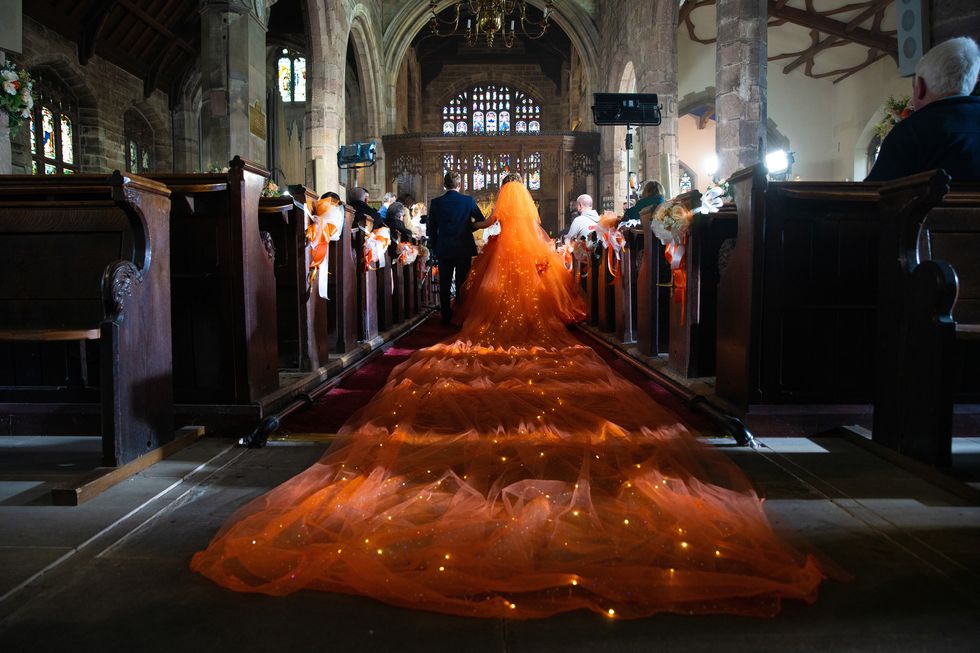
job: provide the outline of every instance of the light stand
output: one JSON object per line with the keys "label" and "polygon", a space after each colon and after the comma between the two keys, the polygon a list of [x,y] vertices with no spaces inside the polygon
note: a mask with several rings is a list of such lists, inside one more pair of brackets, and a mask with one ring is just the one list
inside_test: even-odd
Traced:
{"label": "light stand", "polygon": [[632,208],[631,176],[631,162],[633,146],[633,135],[631,131],[632,127],[628,122],[626,126],[625,147],[626,151],[626,185],[627,189],[626,200],[626,209]]}

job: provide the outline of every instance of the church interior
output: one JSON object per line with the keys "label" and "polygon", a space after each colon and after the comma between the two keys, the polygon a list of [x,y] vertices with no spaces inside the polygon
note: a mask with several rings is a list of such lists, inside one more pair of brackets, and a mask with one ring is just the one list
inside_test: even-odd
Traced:
{"label": "church interior", "polygon": [[[906,118],[916,63],[931,47],[958,36],[980,40],[980,2],[963,0],[0,0],[0,610],[0,651],[344,650],[447,651],[651,650],[659,646],[692,651],[969,651],[980,643],[980,179],[960,180],[938,169],[887,182],[865,181],[890,130]],[[411,355],[454,334],[439,322],[439,282],[424,219],[451,171],[487,217],[509,174],[518,173],[585,300],[587,318],[572,328],[577,338],[745,473],[778,537],[820,563],[825,579],[814,602],[785,600],[772,618],[676,613],[629,619],[578,610],[540,619],[468,618],[397,607],[360,594],[305,590],[278,597],[228,591],[191,570],[190,563],[238,509],[302,471],[346,441],[342,425],[364,410]],[[585,195],[605,221],[584,241],[563,243]],[[663,210],[634,210],[652,180],[660,183]],[[600,116],[603,97],[619,108]]]}

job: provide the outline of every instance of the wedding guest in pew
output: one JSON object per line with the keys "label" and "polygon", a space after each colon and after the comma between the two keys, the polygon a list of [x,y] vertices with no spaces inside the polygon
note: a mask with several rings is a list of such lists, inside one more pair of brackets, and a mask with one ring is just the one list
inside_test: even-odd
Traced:
{"label": "wedding guest in pew", "polygon": [[319,199],[333,199],[337,201],[343,203],[340,197],[336,192],[327,192],[322,194]]}
{"label": "wedding guest in pew", "polygon": [[384,220],[387,218],[388,212],[391,204],[395,202],[395,197],[394,193],[388,192],[383,196],[382,202],[378,212]]}
{"label": "wedding guest in pew", "polygon": [[576,201],[576,205],[579,215],[573,220],[565,237],[567,241],[583,237],[588,236],[590,232],[590,227],[599,225],[599,215],[593,207],[593,200],[591,196],[587,194],[581,194]]}
{"label": "wedding guest in pew", "polygon": [[373,221],[373,228],[376,229],[385,226],[384,219],[377,210],[372,207],[367,203],[369,199],[369,192],[364,187],[354,187],[348,194],[348,204],[355,210],[355,222],[359,222],[364,216],[370,217]]}
{"label": "wedding guest in pew", "polygon": [[968,37],[959,37],[940,43],[923,56],[916,67],[911,102],[914,112],[907,118],[896,124],[883,141],[879,155],[866,181],[887,181],[934,169],[943,169],[956,181],[980,181],[980,97],[969,95],[976,85],[980,68],[980,50],[974,40]]}
{"label": "wedding guest in pew", "polygon": [[649,207],[655,208],[660,204],[664,202],[664,197],[663,188],[659,181],[651,180],[644,183],[641,191],[640,198],[636,204],[625,211],[623,221],[635,220],[639,220],[641,211]]}
{"label": "wedding guest in pew", "polygon": [[401,240],[410,240],[414,234],[406,225],[403,219],[407,217],[407,209],[401,202],[392,202],[388,208],[385,222],[392,232],[392,235],[399,234]]}

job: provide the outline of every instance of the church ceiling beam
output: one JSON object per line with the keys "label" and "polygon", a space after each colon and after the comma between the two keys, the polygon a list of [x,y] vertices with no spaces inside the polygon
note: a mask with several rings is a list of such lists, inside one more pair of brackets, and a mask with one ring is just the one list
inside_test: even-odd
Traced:
{"label": "church ceiling beam", "polygon": [[118,0],[119,4],[132,14],[137,17],[147,25],[155,30],[162,36],[169,40],[173,41],[177,46],[192,55],[196,54],[196,49],[159,22],[152,16],[130,0]]}
{"label": "church ceiling beam", "polygon": [[95,52],[96,44],[110,14],[119,3],[113,0],[97,5],[89,11],[83,20],[79,36],[79,43],[78,52],[79,62],[83,65],[87,64]]}
{"label": "church ceiling beam", "polygon": [[776,0],[770,0],[768,5],[770,16],[801,26],[817,30],[826,34],[840,38],[878,50],[897,58],[897,39],[893,36],[880,31],[874,31],[855,26],[830,18],[831,13],[839,13],[847,9],[839,8],[827,13],[823,13],[801,9],[779,4]]}

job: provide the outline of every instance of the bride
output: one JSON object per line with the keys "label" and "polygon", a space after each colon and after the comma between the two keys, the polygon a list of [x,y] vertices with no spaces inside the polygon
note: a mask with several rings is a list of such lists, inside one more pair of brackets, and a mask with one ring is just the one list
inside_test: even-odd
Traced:
{"label": "bride", "polygon": [[502,228],[475,263],[466,288],[461,331],[448,340],[417,352],[392,372],[380,394],[340,430],[346,442],[329,450],[317,464],[242,508],[192,561],[192,568],[231,590],[280,595],[307,589],[366,595],[391,604],[466,616],[528,618],[585,608],[613,617],[637,618],[658,612],[774,615],[785,597],[813,602],[823,575],[813,558],[796,553],[775,535],[746,476],[722,454],[700,443],[671,413],[617,374],[565,327],[585,315],[580,293],[539,224],[531,196],[522,183],[504,183],[493,211]]}

